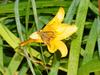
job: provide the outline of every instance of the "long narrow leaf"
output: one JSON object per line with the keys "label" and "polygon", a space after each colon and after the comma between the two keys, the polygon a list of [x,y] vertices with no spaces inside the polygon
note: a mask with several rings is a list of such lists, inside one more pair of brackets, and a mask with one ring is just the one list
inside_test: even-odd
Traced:
{"label": "long narrow leaf", "polygon": [[4,69],[3,56],[3,41],[1,37],[0,38],[0,72],[3,73],[4,73]]}
{"label": "long narrow leaf", "polygon": [[98,15],[97,22],[97,38],[98,46],[99,58],[100,56],[100,17]]}
{"label": "long narrow leaf", "polygon": [[60,58],[59,54],[57,55],[58,54],[54,54],[54,56],[52,66],[50,71],[48,75],[58,75],[58,71],[60,64]]}
{"label": "long narrow leaf", "polygon": [[21,62],[23,58],[23,56],[19,55],[21,54],[15,53],[7,69],[5,75],[13,75],[17,72],[16,71],[21,63]]}
{"label": "long narrow leaf", "polygon": [[96,14],[99,15],[98,8],[94,5],[92,5],[94,4],[90,2],[89,5],[90,9]]}
{"label": "long narrow leaf", "polygon": [[26,64],[27,63],[23,64],[22,65],[22,66],[20,70],[18,75],[25,75],[27,72],[29,68]]}
{"label": "long narrow leaf", "polygon": [[83,33],[84,27],[85,22],[87,13],[89,2],[89,0],[81,0],[81,1],[79,5],[78,11],[76,19],[76,24],[78,27],[77,35],[76,39],[73,40],[71,44],[70,55],[69,56],[68,69],[68,75],[77,75],[78,66],[79,62],[78,64],[79,60],[79,56],[81,47],[81,42]]}
{"label": "long narrow leaf", "polygon": [[68,23],[70,23],[72,20],[76,10],[79,4],[80,0],[73,0],[73,1],[70,7],[69,8],[64,21]]}
{"label": "long narrow leaf", "polygon": [[[18,33],[21,40],[22,41],[24,41],[23,34],[22,36],[22,31],[20,19],[18,8],[19,2],[19,0],[16,0],[15,3],[15,17],[17,28]],[[28,53],[26,48],[24,47],[23,49],[25,57],[26,57],[28,64],[33,75],[35,75],[35,72],[32,65],[31,61],[30,61]]]}
{"label": "long narrow leaf", "polygon": [[91,60],[92,59],[95,46],[97,37],[97,19],[95,19],[90,32],[89,35],[86,45],[84,58],[83,59],[83,64]]}
{"label": "long narrow leaf", "polygon": [[78,75],[90,75],[88,73],[99,71],[100,71],[100,60],[98,59],[92,59],[92,60],[80,67],[78,71]]}
{"label": "long narrow leaf", "polygon": [[1,37],[0,38],[0,63],[3,67],[3,41]]}

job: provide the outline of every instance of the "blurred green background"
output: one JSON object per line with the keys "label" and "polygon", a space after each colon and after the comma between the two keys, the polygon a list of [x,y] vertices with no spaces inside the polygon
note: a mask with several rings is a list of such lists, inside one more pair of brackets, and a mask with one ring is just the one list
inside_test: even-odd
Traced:
{"label": "blurred green background", "polygon": [[[100,75],[100,19],[99,15],[98,4],[99,4],[97,0],[0,0],[0,75]],[[47,47],[43,44],[33,43],[29,44],[23,48],[22,49],[19,45],[20,42],[28,39],[30,34],[37,30],[42,28],[54,17],[57,12],[59,8],[59,7],[63,7],[65,11],[65,15],[63,23],[64,22],[70,24],[76,24],[78,28],[78,30],[75,34],[70,37],[63,40],[66,44],[68,46],[69,52],[67,56],[63,58],[60,57],[60,53],[57,51],[56,53],[52,54],[48,52]]]}

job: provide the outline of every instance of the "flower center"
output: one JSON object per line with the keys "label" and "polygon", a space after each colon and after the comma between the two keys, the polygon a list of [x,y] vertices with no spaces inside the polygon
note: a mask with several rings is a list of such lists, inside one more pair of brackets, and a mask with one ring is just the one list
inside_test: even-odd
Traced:
{"label": "flower center", "polygon": [[51,40],[55,38],[55,35],[53,31],[44,31],[40,30],[39,32],[38,30],[38,33],[43,41],[44,43],[49,45]]}

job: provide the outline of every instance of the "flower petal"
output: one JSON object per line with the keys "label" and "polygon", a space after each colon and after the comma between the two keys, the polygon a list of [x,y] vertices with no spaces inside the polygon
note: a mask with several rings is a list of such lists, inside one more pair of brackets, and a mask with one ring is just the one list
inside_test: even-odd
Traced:
{"label": "flower petal", "polygon": [[76,25],[71,25],[65,24],[61,24],[61,26],[60,24],[56,30],[56,35],[55,39],[57,40],[61,40],[66,38],[70,36],[77,31],[77,29]]}
{"label": "flower petal", "polygon": [[57,43],[55,44],[58,49],[61,53],[61,57],[65,57],[68,53],[68,50],[66,45],[61,41],[57,41]]}
{"label": "flower petal", "polygon": [[25,41],[20,43],[20,46],[24,46],[30,43],[34,42],[38,42],[38,40],[33,39],[29,38],[29,39]]}
{"label": "flower petal", "polygon": [[55,40],[51,40],[49,44],[47,44],[48,49],[50,53],[53,53],[57,51],[57,48],[55,44],[57,41]]}
{"label": "flower petal", "polygon": [[62,57],[65,57],[67,55],[68,51],[66,46],[62,41],[56,40],[52,40],[50,43],[50,45],[47,45],[49,52],[52,53],[56,52],[58,49],[61,53]]}
{"label": "flower petal", "polygon": [[62,22],[64,18],[64,13],[65,15],[64,9],[61,7],[60,7],[55,17],[42,29],[46,31],[50,30],[54,30],[51,28],[56,28],[54,27],[58,26],[58,24]]}
{"label": "flower petal", "polygon": [[39,34],[37,33],[39,32],[36,32],[32,33],[29,37],[29,38],[34,40],[34,42],[43,42]]}

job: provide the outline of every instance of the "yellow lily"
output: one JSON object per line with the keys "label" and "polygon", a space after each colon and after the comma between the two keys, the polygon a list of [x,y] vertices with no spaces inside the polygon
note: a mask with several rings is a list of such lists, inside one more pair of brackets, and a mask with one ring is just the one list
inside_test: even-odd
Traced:
{"label": "yellow lily", "polygon": [[29,40],[26,41],[21,43],[20,46],[23,46],[31,42],[38,42],[46,44],[48,49],[50,53],[53,53],[57,51],[58,49],[61,53],[62,57],[65,57],[67,55],[68,51],[67,47],[64,43],[64,42],[60,40],[62,40],[69,37],[70,36],[77,31],[77,29],[76,25],[71,25],[63,23],[62,22],[64,18],[64,13],[65,15],[64,9],[61,7],[60,7],[58,12],[54,18],[42,29],[33,33],[29,36]]}

